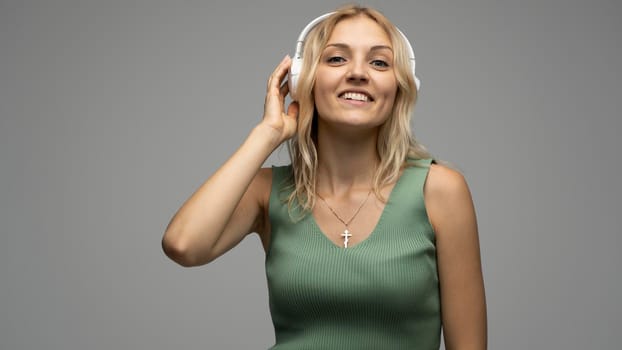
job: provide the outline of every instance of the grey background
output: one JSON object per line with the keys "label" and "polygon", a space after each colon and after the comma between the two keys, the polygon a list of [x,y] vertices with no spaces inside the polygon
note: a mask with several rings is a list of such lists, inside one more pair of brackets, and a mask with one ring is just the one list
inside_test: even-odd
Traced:
{"label": "grey background", "polygon": [[[295,38],[307,21],[342,4],[334,1],[154,1],[2,0],[0,10],[0,349],[265,349],[275,341],[268,310],[262,248],[254,235],[211,265],[185,270],[167,259],[160,250],[160,237],[174,211],[237,147],[261,117],[267,77],[285,53],[292,53]],[[614,349],[622,343],[621,221],[622,187],[619,183],[621,142],[616,134],[622,131],[621,106],[622,4],[613,0],[555,0],[379,1],[366,2],[380,9],[404,31],[414,44],[422,89],[413,124],[416,136],[439,158],[452,162],[465,172],[477,206],[489,314],[490,349]],[[266,165],[288,162],[285,150],[275,153]]]}

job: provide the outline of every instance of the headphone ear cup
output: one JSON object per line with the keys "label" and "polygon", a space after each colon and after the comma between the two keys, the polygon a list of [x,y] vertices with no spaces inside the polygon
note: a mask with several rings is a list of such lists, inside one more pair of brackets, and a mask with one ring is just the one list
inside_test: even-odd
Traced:
{"label": "headphone ear cup", "polygon": [[411,73],[415,83],[417,92],[419,92],[421,86],[421,82],[419,78],[417,77],[415,73],[414,60],[411,60]]}
{"label": "headphone ear cup", "polygon": [[289,86],[289,92],[291,97],[294,101],[298,100],[297,93],[298,78],[302,67],[302,57],[293,57],[289,72],[288,82]]}

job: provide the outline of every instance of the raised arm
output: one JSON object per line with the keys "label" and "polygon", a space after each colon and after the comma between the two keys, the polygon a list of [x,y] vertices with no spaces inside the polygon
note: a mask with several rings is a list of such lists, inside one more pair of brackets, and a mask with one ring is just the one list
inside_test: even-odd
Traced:
{"label": "raised arm", "polygon": [[485,350],[487,346],[487,322],[485,296],[475,211],[469,189],[462,175],[458,172],[442,166],[432,164],[425,187],[426,207],[436,234],[437,256],[440,286],[443,331],[446,350]]}
{"label": "raised arm", "polygon": [[166,230],[162,242],[163,250],[168,257],[183,266],[194,266],[206,264],[227,251],[237,244],[248,234],[252,232],[261,233],[266,203],[266,195],[270,189],[270,172],[266,169],[260,170],[263,163],[276,147],[293,135],[296,129],[297,103],[292,103],[284,112],[284,99],[288,92],[287,84],[282,84],[291,63],[290,58],[286,56],[272,73],[268,82],[263,119],[251,132],[239,149],[209,178],[190,196],[173,217]]}

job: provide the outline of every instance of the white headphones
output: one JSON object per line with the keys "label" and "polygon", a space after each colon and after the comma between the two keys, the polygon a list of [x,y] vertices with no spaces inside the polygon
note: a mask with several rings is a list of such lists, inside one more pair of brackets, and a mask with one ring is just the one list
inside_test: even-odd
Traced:
{"label": "white headphones", "polygon": [[[297,100],[296,91],[299,75],[302,68],[303,58],[303,49],[304,43],[309,32],[319,23],[334,13],[334,11],[320,16],[313,20],[303,29],[298,38],[296,45],[295,53],[292,59],[292,63],[290,69],[288,78],[290,95],[293,100]],[[409,60],[411,65],[412,75],[414,79],[417,91],[419,91],[421,83],[415,74],[416,61],[415,60],[414,50],[406,36],[398,29],[397,29],[406,44],[409,54]]]}

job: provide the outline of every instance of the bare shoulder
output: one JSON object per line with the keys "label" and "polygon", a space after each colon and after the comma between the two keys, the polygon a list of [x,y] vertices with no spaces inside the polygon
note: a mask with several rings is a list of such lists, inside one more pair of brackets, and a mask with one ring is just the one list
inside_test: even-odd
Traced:
{"label": "bare shoulder", "polygon": [[249,190],[253,191],[255,197],[259,202],[262,207],[267,208],[268,203],[272,185],[272,168],[261,168],[255,176],[250,186]]}
{"label": "bare shoulder", "polygon": [[468,217],[474,214],[472,199],[468,185],[464,176],[458,171],[442,165],[436,164],[431,164],[424,188],[425,205],[432,225],[437,233],[450,222]]}
{"label": "bare shoulder", "polygon": [[458,171],[443,165],[432,163],[430,167],[424,189],[426,191],[426,195],[429,194],[436,196],[450,196],[457,195],[466,191],[468,192],[468,186],[464,177],[463,174]]}
{"label": "bare shoulder", "polygon": [[255,222],[253,226],[253,231],[257,233],[265,246],[269,233],[269,220],[268,218],[269,202],[272,184],[272,168],[261,168],[257,173],[253,179],[247,190],[247,194],[251,196],[259,209]]}
{"label": "bare shoulder", "polygon": [[265,168],[260,168],[258,172],[255,177],[254,181],[258,182],[259,185],[263,187],[267,186],[269,188],[271,184],[272,180],[272,168],[268,167],[263,167]]}

